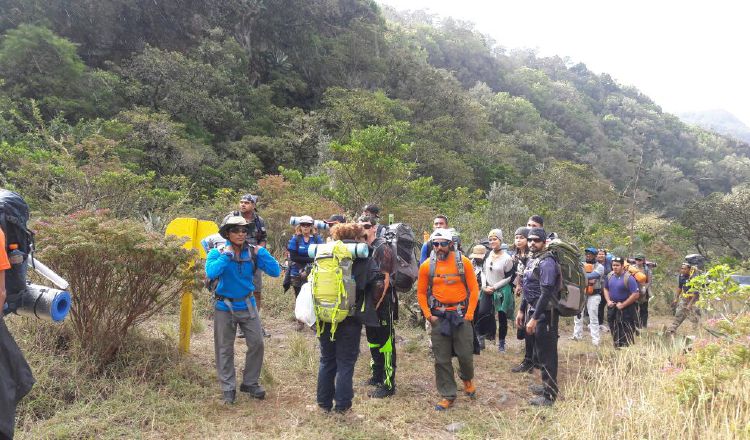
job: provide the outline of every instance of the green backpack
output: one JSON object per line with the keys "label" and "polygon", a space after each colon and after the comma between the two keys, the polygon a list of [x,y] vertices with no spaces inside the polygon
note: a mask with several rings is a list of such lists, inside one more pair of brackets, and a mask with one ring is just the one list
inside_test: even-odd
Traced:
{"label": "green backpack", "polygon": [[329,243],[318,245],[312,269],[309,277],[311,285],[316,322],[317,336],[320,337],[322,331],[323,323],[331,323],[331,341],[335,340],[334,336],[339,323],[349,316],[354,316],[356,304],[356,287],[352,275],[352,255],[347,246],[341,240]]}

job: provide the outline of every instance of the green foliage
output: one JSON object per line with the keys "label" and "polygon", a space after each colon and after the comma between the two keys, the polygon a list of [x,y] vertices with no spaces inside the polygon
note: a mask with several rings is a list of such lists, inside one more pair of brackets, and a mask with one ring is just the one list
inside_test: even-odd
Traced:
{"label": "green foliage", "polygon": [[730,277],[736,272],[731,267],[725,264],[720,264],[712,267],[706,272],[695,276],[688,283],[690,289],[698,292],[700,296],[697,305],[711,312],[718,310],[725,316],[747,314],[750,310],[750,286],[741,286]]}
{"label": "green foliage", "polygon": [[105,212],[82,211],[70,216],[47,218],[36,224],[38,256],[69,281],[73,298],[70,319],[79,345],[94,358],[94,369],[103,367],[113,360],[131,329],[151,317],[169,304],[174,304],[185,289],[192,286],[193,273],[184,269],[194,256],[182,247],[183,240],[147,232],[141,223],[115,219]]}

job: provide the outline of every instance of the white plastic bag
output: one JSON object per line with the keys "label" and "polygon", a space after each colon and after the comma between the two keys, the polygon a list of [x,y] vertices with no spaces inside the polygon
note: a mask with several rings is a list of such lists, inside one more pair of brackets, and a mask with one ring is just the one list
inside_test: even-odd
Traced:
{"label": "white plastic bag", "polygon": [[295,315],[296,319],[310,326],[314,325],[316,321],[313,302],[312,291],[310,283],[309,282],[302,285],[300,292],[296,300],[295,309]]}

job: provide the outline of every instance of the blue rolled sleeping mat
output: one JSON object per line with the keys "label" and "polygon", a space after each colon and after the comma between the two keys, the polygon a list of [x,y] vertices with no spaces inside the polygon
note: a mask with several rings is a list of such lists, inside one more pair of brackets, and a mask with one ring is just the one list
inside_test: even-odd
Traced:
{"label": "blue rolled sleeping mat", "polygon": [[63,321],[67,316],[70,310],[71,304],[71,294],[66,290],[61,290],[45,286],[33,284],[28,284],[21,296],[21,300],[17,312],[20,315],[34,317],[39,319],[57,322]]}

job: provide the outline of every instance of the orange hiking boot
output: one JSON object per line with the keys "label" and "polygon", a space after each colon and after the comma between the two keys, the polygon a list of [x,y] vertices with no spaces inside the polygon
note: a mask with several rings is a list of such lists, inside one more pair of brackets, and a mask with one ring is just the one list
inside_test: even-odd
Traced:
{"label": "orange hiking boot", "polygon": [[435,410],[440,411],[446,410],[453,406],[454,400],[444,398],[435,405]]}
{"label": "orange hiking boot", "polygon": [[466,395],[473,399],[474,398],[476,397],[476,388],[472,381],[473,380],[464,380],[463,383],[464,387],[464,391]]}

